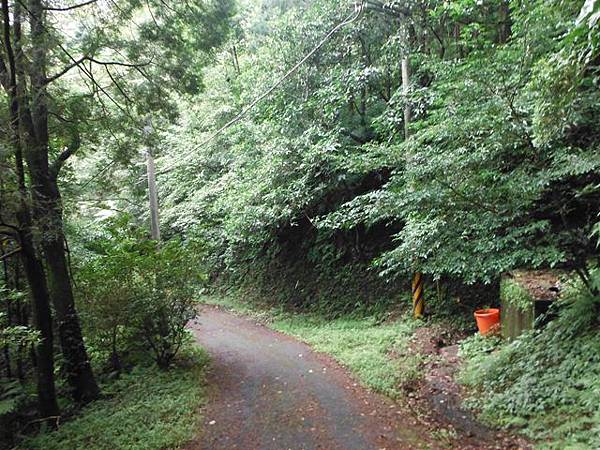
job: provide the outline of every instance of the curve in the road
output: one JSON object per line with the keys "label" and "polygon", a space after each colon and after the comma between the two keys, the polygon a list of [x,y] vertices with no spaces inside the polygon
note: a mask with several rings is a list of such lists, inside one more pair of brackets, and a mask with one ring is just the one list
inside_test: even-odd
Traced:
{"label": "curve in the road", "polygon": [[417,449],[434,447],[427,433],[417,421],[384,397],[374,394],[363,388],[341,367],[328,357],[314,352],[306,345],[294,339],[271,330],[250,320],[216,308],[203,307],[198,318],[190,325],[198,342],[210,353],[212,360],[208,383],[211,388],[210,401],[203,414],[204,420],[202,431],[188,449],[225,450],[235,449],[246,450],[325,449],[330,450]]}

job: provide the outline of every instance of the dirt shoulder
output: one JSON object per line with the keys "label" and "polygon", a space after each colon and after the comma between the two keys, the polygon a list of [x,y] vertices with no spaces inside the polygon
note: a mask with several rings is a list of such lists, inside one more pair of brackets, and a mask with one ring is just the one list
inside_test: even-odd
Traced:
{"label": "dirt shoulder", "polygon": [[416,329],[409,351],[426,356],[423,371],[423,377],[409,396],[409,400],[415,410],[419,411],[421,417],[433,427],[443,427],[455,436],[456,440],[462,442],[461,449],[500,449],[504,450],[515,449],[529,449],[533,446],[524,438],[491,428],[479,422],[473,412],[462,406],[467,393],[462,386],[455,380],[461,364],[458,341],[465,337],[441,326],[427,326]]}

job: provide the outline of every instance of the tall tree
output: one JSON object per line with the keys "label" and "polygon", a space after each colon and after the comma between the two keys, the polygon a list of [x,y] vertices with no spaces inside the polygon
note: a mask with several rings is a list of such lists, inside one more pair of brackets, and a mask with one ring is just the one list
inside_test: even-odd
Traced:
{"label": "tall tree", "polygon": [[46,26],[46,7],[42,0],[31,0],[27,9],[29,22],[31,49],[29,64],[19,69],[27,81],[23,80],[23,95],[20,99],[21,138],[24,144],[24,156],[31,181],[31,192],[33,216],[41,234],[41,242],[48,272],[48,286],[57,317],[59,338],[65,363],[65,372],[74,398],[78,401],[86,402],[95,399],[99,394],[99,389],[92,372],[91,366],[84,344],[79,320],[76,312],[73,291],[65,253],[61,198],[58,187],[58,175],[63,163],[76,149],[77,143],[72,143],[51,163],[49,156],[48,109],[47,100],[47,70],[50,36]]}
{"label": "tall tree", "polygon": [[59,413],[56,397],[54,381],[54,363],[52,321],[49,296],[43,265],[35,244],[32,214],[27,200],[29,196],[27,191],[23,161],[23,143],[21,139],[22,115],[22,102],[25,95],[22,66],[23,58],[21,42],[21,10],[18,3],[12,12],[13,22],[11,27],[11,13],[7,0],[2,0],[4,54],[0,59],[0,75],[3,87],[8,96],[10,124],[9,128],[10,142],[13,148],[19,198],[16,213],[17,226],[2,224],[18,242],[21,249],[20,253],[30,289],[34,316],[34,323],[40,334],[36,358],[37,386],[39,412],[42,417],[56,417]]}

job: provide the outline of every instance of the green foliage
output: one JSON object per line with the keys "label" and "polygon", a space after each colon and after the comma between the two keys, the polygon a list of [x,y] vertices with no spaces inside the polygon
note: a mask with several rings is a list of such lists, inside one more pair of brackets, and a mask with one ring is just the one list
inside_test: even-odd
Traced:
{"label": "green foliage", "polygon": [[529,293],[523,286],[509,278],[504,278],[501,283],[501,290],[500,294],[503,301],[507,302],[516,307],[522,311],[530,310],[533,306],[531,295]]}
{"label": "green foliage", "polygon": [[[336,34],[313,59],[245,117],[207,144],[200,144],[261,93],[290,66],[315,45],[341,14],[337,2],[322,0],[283,7],[266,17],[260,9],[262,2],[252,3],[247,21],[240,24],[241,36],[234,55],[228,46],[205,72],[206,90],[203,96],[183,100],[181,121],[165,133],[164,157],[157,162],[174,168],[165,178],[164,218],[169,227],[180,232],[200,234],[209,247],[211,266],[217,272],[239,275],[257,267],[273,278],[288,279],[286,269],[300,260],[328,277],[353,266],[364,274],[372,263],[385,282],[418,268],[434,277],[468,282],[495,280],[500,273],[519,267],[582,266],[596,252],[599,191],[597,56],[597,23],[591,11],[576,21],[581,5],[575,0],[512,2],[508,10],[504,1],[428,2],[410,9],[412,78],[408,97],[401,90],[400,60],[405,47],[401,19],[392,12],[368,9],[359,20]],[[413,112],[410,139],[404,140],[404,107],[408,102]],[[361,293],[352,291],[342,306],[365,302]],[[290,275],[290,284],[309,292],[310,287]],[[274,274],[276,264],[284,269]]]}
{"label": "green foliage", "polygon": [[[0,347],[9,346],[9,347],[24,346],[35,343],[39,337],[39,333],[35,330],[27,326],[18,325],[16,326],[9,323],[7,312],[0,311]],[[1,280],[0,282],[0,298],[9,306],[15,302],[23,301],[25,297],[25,293],[12,290],[7,288]]]}
{"label": "green foliage", "polygon": [[207,362],[207,354],[196,349],[176,366],[173,370],[166,372],[151,368],[139,367],[102,387],[108,398],[96,402],[82,410],[78,416],[60,426],[59,431],[42,434],[26,440],[20,447],[24,449],[57,450],[62,449],[83,450],[87,449],[100,450],[160,450],[168,448],[178,448],[191,439],[198,424],[198,409],[205,402],[204,379],[204,372]]}
{"label": "green foliage", "polygon": [[28,326],[18,325],[9,325],[5,323],[7,317],[5,313],[0,313],[0,346],[3,347],[8,346],[9,348],[24,347],[38,342],[39,338],[39,332],[36,330]]}
{"label": "green foliage", "polygon": [[[346,175],[335,167],[349,149],[339,143],[337,116],[341,114],[356,123],[356,115],[347,112],[344,98],[359,92],[361,88],[354,83],[366,84],[369,78],[361,75],[362,67],[355,67],[350,57],[339,58],[336,51],[332,56],[323,55],[322,71],[318,73],[306,67],[301,68],[300,80],[292,80],[267,103],[260,105],[255,115],[221,137],[199,154],[201,172],[188,173],[184,166],[165,181],[169,184],[165,219],[176,227],[185,229],[195,224],[219,224],[219,228],[207,227],[201,232],[211,233],[221,252],[229,258],[244,250],[253,257],[265,241],[271,241],[277,228],[296,225],[305,218],[303,210],[314,217],[313,209],[320,210],[335,206],[335,200],[318,205],[326,196],[360,181],[360,177]],[[256,37],[256,43],[250,40],[238,49],[241,74],[237,75],[231,70],[229,53],[221,55],[218,66],[206,72],[207,92],[201,101],[192,105],[181,127],[173,130],[174,142],[169,143],[177,160],[179,155],[204,136],[208,121],[219,124],[242,103],[268,87],[289,60],[294,60],[318,41],[321,33],[335,17],[334,5],[318,1],[313,8],[294,8],[269,23],[274,32],[269,38]],[[337,36],[335,42],[349,48],[358,48],[359,42],[347,43]],[[296,95],[299,90],[312,93],[306,98]],[[327,120],[327,128],[319,125],[321,120]]]}
{"label": "green foliage", "polygon": [[120,369],[120,354],[141,349],[151,352],[158,365],[166,368],[189,336],[184,326],[196,315],[194,297],[197,287],[205,280],[200,259],[201,249],[192,242],[183,243],[176,240],[160,243],[146,239],[142,231],[131,225],[128,215],[109,220],[104,229],[105,238],[92,241],[91,248],[96,254],[87,260],[77,274],[81,313],[92,347],[98,352],[107,352],[115,369]]}
{"label": "green foliage", "polygon": [[485,336],[477,333],[461,341],[459,351],[459,355],[466,360],[475,360],[481,358],[494,351],[501,345],[501,337],[494,335],[489,335]]}
{"label": "green foliage", "polygon": [[20,406],[26,402],[29,398],[21,383],[17,380],[6,380],[2,379],[0,382],[0,424],[2,421],[2,416],[18,411]]}
{"label": "green foliage", "polygon": [[[74,216],[92,218],[125,209],[137,218],[147,217],[141,168],[120,169],[118,163],[130,161],[143,144],[156,150],[164,235],[181,235],[205,243],[207,270],[223,283],[240,283],[251,295],[336,318],[331,323],[309,316],[280,318],[282,327],[308,340],[314,335],[372,385],[385,392],[397,381],[382,356],[404,338],[364,317],[380,318],[390,305],[400,303],[411,271],[418,269],[447,287],[489,281],[491,293],[500,274],[513,269],[562,266],[582,270],[598,258],[600,182],[599,12],[597,2],[576,0],[385,2],[385,8],[369,8],[357,20],[337,33],[291,77],[243,118],[210,141],[205,142],[301,59],[353,6],[352,2],[267,0],[184,3],[171,6],[160,0],[121,2],[109,17],[94,14],[89,21],[103,33],[83,33],[67,47],[118,59],[124,54],[136,62],[154,58],[162,63],[139,69],[120,67],[110,93],[119,103],[134,99],[132,109],[95,101],[84,84],[62,96],[69,83],[56,83],[51,89],[52,107],[67,119],[51,116],[52,157],[70,143],[78,130],[85,135],[75,173],[63,172],[64,198]],[[101,358],[137,353],[139,341],[164,365],[183,337],[181,328],[193,305],[177,301],[192,296],[185,278],[196,279],[196,252],[172,241],[158,248],[137,231],[119,225],[94,243],[73,243],[83,267],[79,273],[80,297],[88,340]],[[550,357],[538,341],[570,358],[544,330],[490,354],[492,341],[479,338],[464,344],[465,356],[474,361],[516,360],[513,370],[477,368],[499,382],[488,386],[516,394],[494,404],[499,417],[534,418],[532,410],[524,412],[537,392],[533,380]],[[472,300],[451,292],[427,303],[441,315],[467,317],[476,301],[493,303],[488,297]],[[596,342],[590,329],[575,324],[561,319],[573,343]],[[400,61],[408,51],[412,75],[407,93],[402,89]],[[148,113],[155,116],[155,129],[143,137],[140,128]],[[69,202],[75,194],[93,197],[82,207]],[[526,400],[511,388],[528,379]],[[502,295],[525,299],[514,286],[507,286]],[[124,33],[123,21],[135,22],[133,39]],[[404,107],[411,108],[412,122],[405,124]],[[90,124],[64,125],[89,116]],[[528,356],[520,341],[537,348]],[[53,62],[70,63],[60,51]],[[371,353],[366,341],[379,342]]]}
{"label": "green foliage", "polygon": [[[524,335],[509,344],[504,344],[494,351],[498,344],[495,340],[479,337],[469,339],[462,344],[461,352],[468,362],[462,376],[463,381],[475,390],[469,403],[480,410],[483,418],[497,425],[522,427],[525,433],[540,443],[540,448],[562,449],[567,448],[597,448],[600,444],[600,409],[600,338],[598,316],[600,297],[591,294],[587,288],[579,285],[572,287],[561,305],[558,318],[543,328]],[[598,281],[597,271],[594,278]]]}

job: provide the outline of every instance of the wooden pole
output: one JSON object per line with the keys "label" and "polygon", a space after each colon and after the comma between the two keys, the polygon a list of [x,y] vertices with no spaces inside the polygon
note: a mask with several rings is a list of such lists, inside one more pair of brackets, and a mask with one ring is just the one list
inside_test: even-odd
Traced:
{"label": "wooden pole", "polygon": [[153,240],[160,241],[160,227],[159,220],[158,199],[156,183],[156,175],[154,159],[151,151],[149,148],[146,153],[147,155],[147,173],[148,179],[149,199],[151,226],[151,236]]}
{"label": "wooden pole", "polygon": [[409,127],[411,119],[411,113],[410,106],[408,103],[408,97],[410,86],[410,70],[408,54],[407,50],[404,50],[404,54],[402,58],[401,64],[402,82],[403,93],[405,101],[404,112],[404,125],[405,139],[408,139],[409,135]]}

